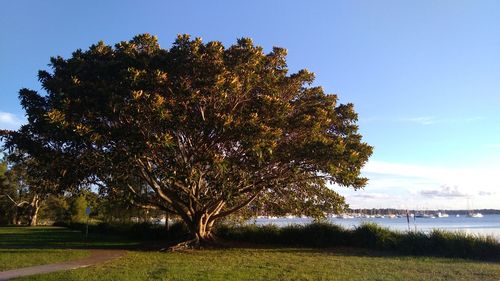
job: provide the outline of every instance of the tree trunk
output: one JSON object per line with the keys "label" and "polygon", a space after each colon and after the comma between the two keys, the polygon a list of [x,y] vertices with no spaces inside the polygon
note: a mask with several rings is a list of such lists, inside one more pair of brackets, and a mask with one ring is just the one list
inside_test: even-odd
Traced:
{"label": "tree trunk", "polygon": [[191,235],[194,241],[193,241],[195,245],[199,245],[199,246],[203,245],[210,244],[215,241],[212,231],[211,227],[205,222],[201,221],[197,221],[199,222],[195,222],[190,225],[188,225],[190,232]]}
{"label": "tree trunk", "polygon": [[165,212],[165,228],[166,232],[169,232],[170,228],[169,221],[169,213],[167,212]]}
{"label": "tree trunk", "polygon": [[38,213],[40,208],[40,200],[38,196],[39,195],[35,195],[32,200],[31,204],[30,205],[30,209],[29,226],[36,226],[37,224]]}
{"label": "tree trunk", "polygon": [[32,226],[36,226],[38,222],[38,215],[39,207],[38,207],[34,208],[34,209],[30,219],[29,225]]}
{"label": "tree trunk", "polygon": [[193,219],[189,221],[185,221],[188,227],[190,233],[191,239],[180,243],[169,248],[170,251],[174,251],[189,248],[200,248],[200,247],[212,245],[216,243],[216,237],[214,236],[212,231],[213,229],[214,220],[211,220],[209,215],[205,213],[201,214],[195,214]]}

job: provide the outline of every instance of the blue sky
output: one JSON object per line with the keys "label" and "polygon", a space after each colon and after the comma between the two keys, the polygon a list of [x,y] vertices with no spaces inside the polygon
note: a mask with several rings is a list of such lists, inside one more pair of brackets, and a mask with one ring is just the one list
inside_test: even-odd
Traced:
{"label": "blue sky", "polygon": [[255,43],[270,51],[273,45],[288,48],[288,62],[291,72],[304,68],[316,73],[316,84],[323,86],[327,92],[339,94],[342,102],[353,102],[359,114],[360,129],[366,141],[375,147],[375,152],[363,173],[372,180],[363,191],[354,192],[344,188],[337,188],[353,207],[446,208],[465,208],[469,197],[476,208],[500,208],[500,122],[500,1],[425,0],[417,1],[361,0],[329,1],[98,1],[4,1],[0,14],[0,128],[17,128],[25,119],[17,98],[18,89],[25,87],[40,90],[36,76],[38,69],[46,69],[51,56],[59,55],[66,57],[78,48],[86,48],[99,40],[112,44],[146,32],[157,35],[162,46],[168,48],[178,33],[187,33],[207,41],[218,40],[229,46],[239,37],[252,37]]}

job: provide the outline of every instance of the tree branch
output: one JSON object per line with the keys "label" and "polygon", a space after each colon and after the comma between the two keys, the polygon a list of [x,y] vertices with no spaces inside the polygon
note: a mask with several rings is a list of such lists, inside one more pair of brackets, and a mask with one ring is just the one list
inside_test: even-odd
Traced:
{"label": "tree branch", "polygon": [[223,212],[218,213],[211,217],[211,220],[215,220],[215,219],[229,215],[236,212],[240,210],[251,203],[254,199],[255,200],[261,191],[263,189],[260,189],[251,196],[245,201],[241,204],[233,208]]}

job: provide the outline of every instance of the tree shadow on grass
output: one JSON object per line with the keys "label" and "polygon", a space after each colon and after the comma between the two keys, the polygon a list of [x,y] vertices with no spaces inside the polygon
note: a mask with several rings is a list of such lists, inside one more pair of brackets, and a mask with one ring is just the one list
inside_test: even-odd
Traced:
{"label": "tree shadow on grass", "polygon": [[87,238],[83,232],[62,228],[42,228],[33,227],[31,228],[17,228],[3,229],[0,232],[0,249],[87,249],[91,248],[102,249],[127,249],[137,247],[140,243],[139,241],[128,239],[121,237],[109,235],[89,234]]}
{"label": "tree shadow on grass", "polygon": [[251,247],[240,247],[241,250],[261,249],[267,252],[272,253],[301,254],[305,253],[318,254],[330,256],[355,257],[367,257],[389,259],[399,258],[402,259],[424,259],[429,258],[438,259],[442,262],[456,263],[458,259],[469,262],[499,264],[500,260],[496,259],[477,259],[467,258],[447,257],[440,255],[415,255],[400,253],[392,251],[376,250],[363,248],[349,247],[323,248],[302,248],[298,247],[292,248],[266,245],[262,247],[255,245]]}

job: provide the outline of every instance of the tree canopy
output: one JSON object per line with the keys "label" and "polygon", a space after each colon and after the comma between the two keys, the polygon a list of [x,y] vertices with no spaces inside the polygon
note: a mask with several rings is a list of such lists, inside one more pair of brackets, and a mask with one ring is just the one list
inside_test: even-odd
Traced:
{"label": "tree canopy", "polygon": [[103,192],[118,195],[141,207],[158,209],[177,215],[187,224],[196,241],[211,239],[212,226],[216,220],[250,206],[268,208],[280,213],[301,214],[320,216],[325,212],[336,212],[345,205],[344,199],[326,185],[330,183],[357,189],[364,186],[368,180],[360,175],[360,170],[371,154],[372,147],[363,142],[356,123],[357,117],[352,104],[339,104],[336,95],[325,93],[321,87],[312,86],[314,75],[306,70],[288,74],[285,49],[276,47],[267,54],[249,39],[239,39],[236,44],[226,48],[219,42],[204,43],[198,38],[193,40],[187,35],[180,35],[169,50],[161,48],[155,37],[145,34],[112,46],[99,42],[88,49],[75,51],[70,58],[55,57],[51,59],[51,71],[39,71],[39,77],[45,94],[24,88],[20,92],[21,103],[26,111],[28,122],[19,131],[8,133],[6,147],[16,147],[35,157],[39,154],[57,170],[62,187],[78,184],[92,184],[100,186]]}

